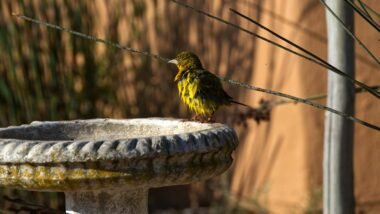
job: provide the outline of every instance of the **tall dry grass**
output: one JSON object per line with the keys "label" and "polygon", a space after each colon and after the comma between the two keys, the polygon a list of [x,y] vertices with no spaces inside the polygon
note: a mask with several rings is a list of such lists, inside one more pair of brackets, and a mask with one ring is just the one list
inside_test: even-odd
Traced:
{"label": "tall dry grass", "polygon": [[[168,1],[140,0],[57,0],[53,1],[45,0],[1,0],[0,5],[0,126],[17,125],[37,120],[59,120],[102,117],[122,118],[158,116],[173,117],[186,117],[190,114],[179,101],[174,81],[175,68],[154,60],[125,52],[43,27],[15,19],[10,13],[16,12],[124,45],[162,55],[168,58],[174,57],[177,52],[187,50],[195,52],[200,56],[205,67],[216,74],[244,82],[253,82],[257,85],[302,97],[323,91],[323,75],[318,75],[318,82],[308,76],[315,75],[314,71],[323,68],[315,67],[288,54],[253,38],[246,34],[182,8]],[[265,214],[270,199],[269,195],[274,188],[292,195],[281,197],[295,199],[304,189],[297,189],[297,194],[290,193],[288,186],[297,186],[300,180],[283,182],[283,174],[277,172],[276,164],[282,163],[302,145],[285,144],[303,135],[295,130],[289,131],[285,128],[299,112],[288,106],[285,113],[274,112],[280,123],[271,123],[259,128],[251,122],[250,129],[237,129],[242,142],[237,153],[238,160],[231,179],[228,172],[221,180],[211,181],[169,192],[177,197],[151,197],[151,202],[155,207],[165,203],[172,208],[174,204],[195,207],[209,205],[211,199],[219,199],[225,207],[230,179],[235,192],[249,197],[247,208]],[[270,38],[267,34],[229,12],[230,7],[272,27],[276,31],[312,50],[318,50],[317,54],[324,57],[325,36],[319,25],[324,18],[313,15],[319,3],[312,0],[304,1],[305,7],[297,7],[298,1],[287,2],[255,0],[245,1],[210,1],[194,0],[191,4]],[[22,204],[9,201],[6,196],[25,199],[27,202],[64,210],[64,202],[61,193],[42,194],[4,190],[0,199],[2,209],[20,208]],[[321,147],[317,142],[301,151],[311,157],[291,162],[286,162],[288,168],[302,162],[313,172],[318,172],[319,156],[314,154]],[[225,85],[226,90],[237,100],[253,106],[262,96]],[[230,124],[235,108],[218,111],[216,120]],[[357,57],[366,69],[373,69],[375,65],[361,52]],[[315,194],[310,203],[314,210],[319,208],[320,194]],[[306,182],[305,187],[311,189],[320,183],[320,177],[314,176],[315,180]],[[266,184],[270,179],[278,181],[277,186]],[[282,120],[281,115],[291,115],[292,119]],[[307,108],[307,121],[313,112]],[[320,120],[315,120],[315,127],[321,127]],[[313,132],[310,136],[318,137],[321,133]],[[154,190],[152,196],[164,194]],[[292,124],[300,129],[303,123],[298,120],[299,126]],[[218,207],[216,213],[227,210]]]}
{"label": "tall dry grass", "polygon": [[[173,81],[175,68],[147,58],[125,52],[43,27],[15,19],[11,12],[22,14],[135,48],[161,54],[169,58],[183,50],[190,50],[199,54],[206,67],[214,72],[227,77],[233,77],[244,81],[251,78],[254,61],[254,40],[248,36],[176,6],[168,1],[111,0],[81,1],[58,0],[54,1],[12,0],[2,0],[0,6],[0,126],[18,125],[36,120],[66,120],[82,118],[110,117],[115,118],[144,117],[186,117],[190,114],[177,98],[176,86]],[[222,2],[216,1],[210,2],[196,1],[193,3],[201,6],[217,15],[238,22],[228,11],[229,7],[237,8],[258,18],[255,8],[234,1]],[[51,194],[47,195],[5,190],[1,193],[16,198],[23,198],[36,204],[63,209],[62,195]],[[217,116],[220,120],[228,122],[228,117],[234,109],[220,112]],[[10,203],[3,198],[3,209],[19,207],[19,204]],[[238,98],[236,89],[228,88],[231,94]]]}
{"label": "tall dry grass", "polygon": [[[242,38],[249,38],[238,33],[228,35],[230,29],[177,7],[169,2],[139,1],[67,1],[63,0],[53,1],[13,1],[7,0],[0,3],[1,14],[0,29],[0,46],[1,50],[0,81],[0,125],[4,126],[25,123],[35,120],[50,120],[105,117],[170,116],[186,115],[185,109],[179,106],[179,99],[166,99],[177,96],[175,86],[173,82],[174,68],[141,56],[134,55],[99,44],[19,20],[11,16],[11,12],[17,12],[125,45],[161,54],[168,57],[174,57],[176,52],[183,50],[192,50],[200,54],[209,69],[226,76],[233,76],[237,64],[239,70],[251,70],[253,62],[248,61],[252,58],[252,42],[238,42]],[[219,3],[202,3],[217,14],[226,16],[227,8],[236,4],[223,5]],[[241,77],[249,77],[250,73],[235,71]]]}

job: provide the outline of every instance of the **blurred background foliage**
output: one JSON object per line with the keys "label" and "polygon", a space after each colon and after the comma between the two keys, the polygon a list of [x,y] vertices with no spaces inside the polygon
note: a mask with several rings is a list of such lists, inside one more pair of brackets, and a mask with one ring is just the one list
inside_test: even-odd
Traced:
{"label": "blurred background foliage", "polygon": [[[165,98],[162,94],[174,94],[170,87],[171,75],[159,75],[169,69],[159,66],[153,71],[150,59],[139,56],[132,56],[114,48],[109,48],[91,41],[75,38],[70,35],[9,17],[11,11],[21,13],[96,36],[119,42],[139,48],[151,50],[143,36],[146,26],[142,20],[146,9],[143,3],[116,1],[91,3],[84,1],[2,1],[0,5],[2,14],[0,29],[1,35],[0,46],[2,50],[0,56],[2,61],[0,69],[1,78],[0,85],[1,118],[0,122],[2,126],[26,123],[35,120],[55,120],[102,117],[162,116],[176,111],[172,102],[164,104]],[[158,81],[157,74],[162,77]],[[107,13],[102,16],[98,13]],[[128,8],[123,7],[128,4]]]}
{"label": "blurred background foliage", "polygon": [[[191,12],[182,10],[182,13],[166,13],[166,11],[174,10],[173,5],[168,2],[159,3],[155,1],[70,1],[66,0],[48,1],[15,1],[5,0],[0,3],[1,14],[0,25],[0,46],[1,50],[0,81],[0,125],[4,126],[30,122],[36,120],[56,120],[101,117],[125,118],[130,117],[161,116],[189,116],[184,108],[179,108],[179,99],[168,99],[168,97],[178,97],[173,80],[175,68],[139,55],[135,55],[91,41],[71,36],[71,35],[19,20],[11,16],[12,12],[20,13],[62,26],[142,50],[146,50],[173,58],[181,50],[200,50],[210,45],[208,41],[213,38],[217,38],[213,43],[218,43],[220,48],[233,43],[225,34],[225,27],[213,30],[201,25],[204,16],[189,20],[186,16]],[[227,58],[222,54],[216,59],[205,59],[213,64],[227,66],[224,70],[226,74],[232,70],[229,62],[223,62]],[[189,38],[205,32],[201,31],[210,31],[209,38]],[[194,47],[186,40],[194,40]],[[223,48],[228,52],[228,48]]]}
{"label": "blurred background foliage", "polygon": [[[325,91],[326,70],[257,40],[246,34],[182,8],[168,1],[146,0],[38,0],[1,0],[0,8],[0,127],[29,123],[36,120],[64,120],[94,118],[173,117],[187,118],[190,114],[185,106],[181,105],[173,79],[177,68],[152,59],[133,54],[14,18],[12,12],[19,13],[137,49],[159,54],[170,59],[183,50],[189,50],[198,54],[206,68],[219,75],[229,78],[302,97],[318,94]],[[190,185],[150,190],[149,203],[151,213],[175,213],[186,208],[183,212],[196,213],[270,213],[270,209],[277,213],[321,213],[323,111],[300,105],[284,105],[273,110],[271,122],[259,125],[250,120],[246,129],[233,124],[233,119],[240,110],[238,106],[222,109],[216,113],[216,121],[226,123],[235,128],[241,143],[236,153],[235,166],[219,177]],[[277,40],[229,12],[229,8],[233,8],[259,22],[326,59],[326,36],[324,20],[324,9],[318,1],[234,0],[213,1],[193,0],[188,3],[276,41]],[[378,144],[369,142],[377,142],[380,136],[371,130],[358,126],[355,132],[356,142],[368,144],[356,144],[356,190],[358,204],[376,206],[378,199],[377,175],[379,171]],[[30,211],[42,209],[45,213],[64,211],[64,199],[61,193],[47,193],[25,192],[5,189],[0,192],[0,208],[11,212],[18,209]],[[379,84],[378,67],[358,48],[357,53],[357,78],[371,85]],[[357,98],[357,116],[377,124],[379,108],[371,96],[363,94]],[[238,89],[224,84],[226,91],[237,100],[254,106],[263,98],[273,97]],[[372,31],[359,19],[356,27],[357,33],[378,56],[379,51],[374,44],[378,45],[378,33]],[[375,0],[367,1],[372,5],[378,5]]]}
{"label": "blurred background foliage", "polygon": [[[232,51],[231,46],[247,46],[247,42],[236,42],[242,38],[240,34],[228,35],[229,29],[216,23],[201,24],[207,19],[198,15],[190,18],[191,11],[180,10],[168,1],[112,0],[80,1],[58,0],[53,1],[47,0],[36,1],[30,0],[2,0],[0,4],[0,127],[29,123],[36,120],[63,120],[110,117],[115,118],[148,117],[188,117],[189,113],[178,98],[176,86],[173,80],[176,68],[140,55],[136,55],[57,31],[12,17],[12,12],[22,14],[134,48],[160,54],[169,58],[182,50],[201,51],[204,56],[200,56],[208,67],[227,77],[232,77],[234,64],[241,64],[241,69],[252,70],[252,62],[242,61],[247,57],[252,58],[253,53],[252,48]],[[2,193],[2,209],[7,210],[30,210],[50,207],[61,210],[65,207],[62,194],[25,192],[5,189]],[[211,201],[216,198],[223,199],[223,191],[228,191],[228,183],[221,189],[219,181],[197,184],[199,190],[197,194],[188,186],[178,187],[175,191],[182,190],[183,196],[176,199],[170,198],[167,207],[182,207],[210,205]],[[150,199],[151,207],[160,207],[163,200],[156,202],[153,195],[170,195],[172,190],[153,190]],[[227,9],[219,3],[209,5],[217,14],[223,15]],[[226,110],[219,114],[218,118],[224,120],[235,110]],[[202,191],[211,198],[198,199],[198,193]],[[249,78],[251,73],[238,72],[238,76]],[[204,186],[218,186],[207,191]],[[236,6],[236,2],[230,1],[229,6]],[[231,89],[230,94],[236,95],[236,90]],[[219,193],[215,193],[214,189],[219,189]]]}

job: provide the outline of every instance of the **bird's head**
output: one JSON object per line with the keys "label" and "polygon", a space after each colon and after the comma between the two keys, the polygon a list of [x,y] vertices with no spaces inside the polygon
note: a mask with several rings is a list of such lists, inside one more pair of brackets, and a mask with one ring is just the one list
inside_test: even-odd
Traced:
{"label": "bird's head", "polygon": [[182,71],[190,69],[201,69],[203,68],[200,60],[198,57],[198,56],[191,52],[190,52],[185,51],[178,54],[175,59],[168,61],[168,63],[170,63],[174,64],[178,67],[179,71]]}

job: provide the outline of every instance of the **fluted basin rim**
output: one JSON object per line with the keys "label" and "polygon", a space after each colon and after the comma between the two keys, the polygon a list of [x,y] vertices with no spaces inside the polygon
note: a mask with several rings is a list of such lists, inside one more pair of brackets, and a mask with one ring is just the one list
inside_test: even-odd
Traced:
{"label": "fluted basin rim", "polygon": [[[0,164],[8,163],[15,164],[31,163],[39,164],[102,161],[143,159],[171,155],[176,155],[190,153],[203,153],[215,151],[225,146],[226,143],[231,144],[230,147],[236,147],[237,141],[236,134],[232,129],[225,125],[217,123],[210,124],[187,121],[177,119],[159,118],[146,118],[142,119],[97,119],[66,121],[34,122],[28,125],[4,128],[0,129]],[[133,130],[127,128],[124,130],[122,126],[127,126],[135,123],[138,132],[151,131],[140,128],[145,125],[149,125],[149,129],[166,126],[170,129],[177,129],[178,133],[173,130],[164,130],[170,134],[165,135],[159,134],[151,136],[147,135],[125,137],[124,132]],[[48,130],[57,125],[61,125],[63,128],[56,133],[45,132],[50,136],[56,140],[50,140],[46,137],[38,137],[38,132],[45,129]],[[77,131],[80,136],[81,128],[91,137],[92,127],[96,132],[92,133],[94,137],[71,139]],[[73,134],[71,137],[64,133],[64,126],[70,127]],[[101,132],[108,129],[114,133],[109,136]],[[12,138],[17,132],[25,137]],[[100,130],[95,130],[98,125]]]}

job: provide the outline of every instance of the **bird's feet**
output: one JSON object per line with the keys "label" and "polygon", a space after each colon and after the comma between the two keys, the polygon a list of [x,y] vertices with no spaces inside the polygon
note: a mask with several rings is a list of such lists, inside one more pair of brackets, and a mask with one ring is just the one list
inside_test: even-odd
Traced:
{"label": "bird's feet", "polygon": [[200,115],[197,114],[193,115],[190,119],[190,121],[200,121],[201,117]]}
{"label": "bird's feet", "polygon": [[216,121],[214,120],[213,120],[212,116],[208,117],[196,114],[197,115],[192,116],[190,119],[190,121],[195,121],[203,123],[213,123]]}
{"label": "bird's feet", "polygon": [[206,121],[206,122],[210,123],[214,123],[215,121],[212,117],[208,117]]}

